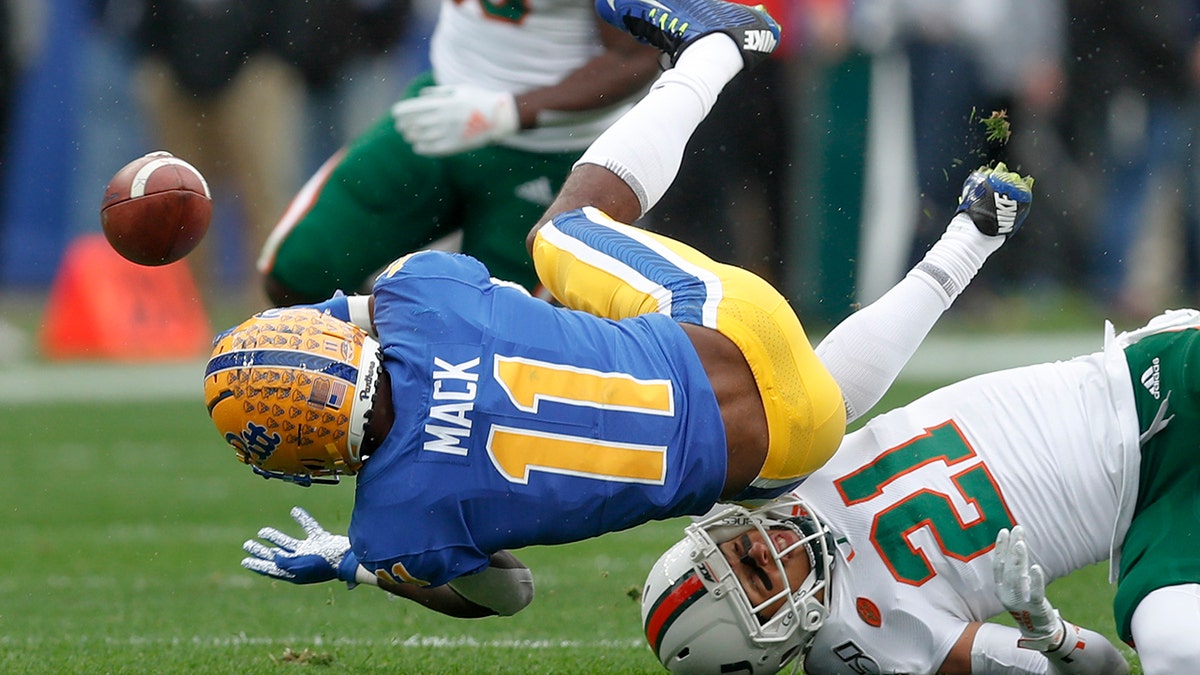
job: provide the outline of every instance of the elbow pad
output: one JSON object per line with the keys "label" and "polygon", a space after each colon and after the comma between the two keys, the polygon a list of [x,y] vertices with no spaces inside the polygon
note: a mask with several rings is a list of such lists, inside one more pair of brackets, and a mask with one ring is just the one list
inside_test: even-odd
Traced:
{"label": "elbow pad", "polygon": [[480,572],[452,580],[448,585],[466,600],[494,611],[501,616],[511,616],[525,607],[532,601],[534,593],[533,577],[529,569],[523,567],[508,569],[489,567]]}

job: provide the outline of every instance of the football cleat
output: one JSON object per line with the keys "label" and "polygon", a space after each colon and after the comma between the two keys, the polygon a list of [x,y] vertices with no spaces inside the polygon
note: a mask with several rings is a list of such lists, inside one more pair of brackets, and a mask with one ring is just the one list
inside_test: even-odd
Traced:
{"label": "football cleat", "polygon": [[1032,176],[1023,176],[1009,170],[1003,162],[998,162],[994,168],[982,167],[971,174],[964,183],[956,213],[965,212],[984,235],[1011,237],[1021,226],[1031,206],[1034,180]]}
{"label": "football cleat", "polygon": [[673,66],[684,49],[696,40],[711,33],[723,33],[730,36],[740,48],[747,71],[769,56],[778,45],[781,32],[780,26],[761,5],[754,7],[722,0],[596,0],[596,10],[600,17],[610,24],[632,35],[641,42],[652,45],[663,51]]}

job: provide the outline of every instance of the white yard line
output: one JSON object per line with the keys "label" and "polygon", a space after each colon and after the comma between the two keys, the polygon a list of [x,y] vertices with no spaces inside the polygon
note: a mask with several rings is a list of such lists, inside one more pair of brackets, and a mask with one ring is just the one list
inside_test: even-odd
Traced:
{"label": "white yard line", "polygon": [[0,406],[57,402],[108,401],[183,400],[190,398],[202,402],[204,360],[187,362],[126,364],[110,362],[70,362],[9,364],[0,370]]}
{"label": "white yard line", "polygon": [[504,639],[479,639],[462,636],[413,635],[408,637],[378,640],[349,637],[328,639],[321,635],[276,637],[254,636],[241,633],[236,635],[175,637],[171,636],[127,636],[123,637],[78,635],[68,636],[43,636],[15,638],[11,636],[0,636],[0,645],[13,647],[63,643],[74,644],[92,642],[108,645],[134,646],[155,645],[205,645],[215,647],[225,647],[247,645],[271,645],[290,646],[308,644],[319,646],[383,646],[407,648],[445,648],[510,649],[514,648],[531,650],[592,648],[642,650],[647,647],[642,638],[624,640]]}

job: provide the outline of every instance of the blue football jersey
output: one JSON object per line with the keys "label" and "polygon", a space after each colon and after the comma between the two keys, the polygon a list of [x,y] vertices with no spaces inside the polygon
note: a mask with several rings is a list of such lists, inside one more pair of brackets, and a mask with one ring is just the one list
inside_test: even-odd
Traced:
{"label": "blue football jersey", "polygon": [[354,510],[349,531],[354,553],[369,571],[385,571],[399,580],[434,586],[482,569],[495,551],[577,541],[658,519],[705,512],[718,498],[726,476],[726,436],[716,398],[689,338],[673,319],[656,314],[615,321],[551,305],[489,278],[488,269],[471,257],[441,252],[422,252],[398,261],[375,282],[375,319],[397,414],[391,431],[358,475]]}

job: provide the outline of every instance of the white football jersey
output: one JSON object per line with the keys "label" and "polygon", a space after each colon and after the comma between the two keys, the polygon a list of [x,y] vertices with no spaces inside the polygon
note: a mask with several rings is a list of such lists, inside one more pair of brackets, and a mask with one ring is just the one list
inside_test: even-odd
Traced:
{"label": "white football jersey", "polygon": [[[436,83],[444,85],[469,84],[518,94],[534,89],[553,85],[605,50],[599,39],[598,19],[592,0],[443,0],[432,39],[430,56]],[[627,100],[599,110],[563,115],[555,124],[524,131],[501,144],[533,151],[583,150],[633,103]]]}
{"label": "white football jersey", "polygon": [[1105,351],[1063,362],[1033,366],[979,376],[939,390],[899,410],[884,414],[849,436],[831,461],[796,490],[831,528],[838,543],[826,624],[818,633],[804,668],[811,675],[854,673],[935,673],[968,622],[985,620],[1004,611],[993,590],[992,553],[998,529],[1024,525],[1033,561],[1043,567],[1049,581],[1080,567],[1112,557],[1127,528],[1136,496],[1139,458],[1138,429],[1131,380],[1122,350],[1112,343],[1111,334]]}

